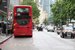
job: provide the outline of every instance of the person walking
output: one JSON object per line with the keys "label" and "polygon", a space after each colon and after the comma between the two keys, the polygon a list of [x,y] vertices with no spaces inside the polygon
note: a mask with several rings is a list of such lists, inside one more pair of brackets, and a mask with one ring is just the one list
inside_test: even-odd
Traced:
{"label": "person walking", "polygon": [[1,31],[3,36],[4,30],[3,25],[4,27],[4,22],[2,20],[1,25],[2,30]]}
{"label": "person walking", "polygon": [[12,24],[10,22],[9,27],[9,34],[12,34]]}
{"label": "person walking", "polygon": [[3,33],[6,34],[6,24],[4,24],[3,27]]}
{"label": "person walking", "polygon": [[9,33],[9,24],[7,22],[8,26],[7,29],[8,27],[8,35]]}

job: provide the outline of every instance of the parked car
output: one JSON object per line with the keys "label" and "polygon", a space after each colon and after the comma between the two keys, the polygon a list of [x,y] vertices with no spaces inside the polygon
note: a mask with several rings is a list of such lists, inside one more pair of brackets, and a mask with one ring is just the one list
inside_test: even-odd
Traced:
{"label": "parked car", "polygon": [[38,32],[39,31],[43,31],[43,27],[39,25],[37,27]]}
{"label": "parked car", "polygon": [[47,26],[47,31],[49,32],[50,31],[54,32],[55,28],[54,26]]}
{"label": "parked car", "polygon": [[72,38],[74,38],[74,34],[73,27],[71,26],[66,26],[64,27],[63,27],[61,32],[60,35],[62,38],[69,36]]}
{"label": "parked car", "polygon": [[47,27],[49,26],[45,26],[46,31],[47,29]]}

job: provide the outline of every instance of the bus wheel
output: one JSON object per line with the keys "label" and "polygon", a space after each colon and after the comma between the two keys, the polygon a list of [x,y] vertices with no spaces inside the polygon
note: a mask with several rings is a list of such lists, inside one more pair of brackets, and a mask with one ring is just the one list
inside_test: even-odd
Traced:
{"label": "bus wheel", "polygon": [[62,38],[64,38],[64,34],[63,33]]}
{"label": "bus wheel", "polygon": [[31,36],[33,35],[29,36],[29,37],[33,37]]}
{"label": "bus wheel", "polygon": [[14,36],[15,39],[17,36]]}
{"label": "bus wheel", "polygon": [[71,38],[74,38],[74,36],[75,35],[71,34]]}

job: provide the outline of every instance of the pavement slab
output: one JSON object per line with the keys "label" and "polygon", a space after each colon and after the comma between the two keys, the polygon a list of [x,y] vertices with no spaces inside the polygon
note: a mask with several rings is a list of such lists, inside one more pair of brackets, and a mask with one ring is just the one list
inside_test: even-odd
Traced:
{"label": "pavement slab", "polygon": [[0,46],[2,44],[10,38],[13,36],[10,35],[6,35],[8,36],[4,35],[0,35]]}

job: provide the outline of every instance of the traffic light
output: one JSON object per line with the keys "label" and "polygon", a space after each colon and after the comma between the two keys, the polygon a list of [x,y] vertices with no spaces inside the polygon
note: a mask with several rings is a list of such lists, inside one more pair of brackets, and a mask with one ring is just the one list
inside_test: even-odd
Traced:
{"label": "traffic light", "polygon": [[0,5],[2,2],[2,0],[0,0]]}

